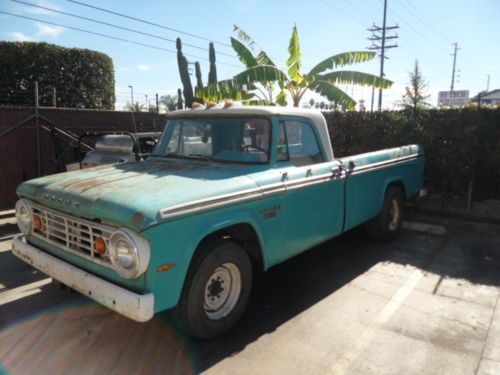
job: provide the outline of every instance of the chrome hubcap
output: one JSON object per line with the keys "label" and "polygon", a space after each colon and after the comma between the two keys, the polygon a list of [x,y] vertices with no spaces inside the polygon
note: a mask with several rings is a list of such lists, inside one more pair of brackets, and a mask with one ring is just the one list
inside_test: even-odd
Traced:
{"label": "chrome hubcap", "polygon": [[400,216],[401,214],[399,205],[397,200],[393,199],[391,202],[391,206],[389,210],[390,219],[389,224],[389,230],[393,231],[397,228],[400,220]]}
{"label": "chrome hubcap", "polygon": [[208,280],[205,288],[204,307],[205,313],[209,319],[214,320],[222,319],[231,313],[239,299],[241,291],[241,275],[238,267],[232,263],[225,263],[215,269],[215,270]]}

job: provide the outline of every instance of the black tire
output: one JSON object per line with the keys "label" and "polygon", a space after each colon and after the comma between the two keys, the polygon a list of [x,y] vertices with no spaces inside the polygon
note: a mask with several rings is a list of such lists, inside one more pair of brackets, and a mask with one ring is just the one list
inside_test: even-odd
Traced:
{"label": "black tire", "polygon": [[375,217],[365,224],[365,232],[370,238],[378,242],[388,242],[394,239],[400,231],[404,212],[405,202],[405,196],[403,192],[399,187],[393,185],[388,187],[385,196],[381,212]]}
{"label": "black tire", "polygon": [[[202,245],[189,270],[179,303],[173,312],[180,326],[192,336],[202,339],[210,339],[229,329],[238,321],[245,309],[250,295],[252,283],[252,267],[250,258],[243,248],[233,242],[220,240],[206,245]],[[212,304],[215,298],[215,304],[222,301],[225,293],[229,293],[222,308],[210,310],[205,301],[205,294]],[[237,291],[237,277],[232,277],[239,271],[240,279],[240,291],[236,302],[234,302]],[[229,292],[225,292],[223,281],[227,280],[227,272],[231,277]],[[222,282],[218,280],[217,276],[222,276]],[[213,274],[217,269],[218,274]]]}

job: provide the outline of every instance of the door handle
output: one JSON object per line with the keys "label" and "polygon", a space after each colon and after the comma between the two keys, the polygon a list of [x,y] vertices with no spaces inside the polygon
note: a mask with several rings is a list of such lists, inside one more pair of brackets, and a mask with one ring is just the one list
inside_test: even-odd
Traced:
{"label": "door handle", "polygon": [[342,167],[340,166],[336,166],[338,167],[334,167],[331,169],[333,177],[336,178],[340,177],[342,172]]}

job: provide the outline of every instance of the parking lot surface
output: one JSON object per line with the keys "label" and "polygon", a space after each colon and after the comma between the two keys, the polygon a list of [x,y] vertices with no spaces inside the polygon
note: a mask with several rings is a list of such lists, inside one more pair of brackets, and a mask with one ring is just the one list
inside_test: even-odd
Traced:
{"label": "parking lot surface", "polygon": [[136,323],[100,306],[83,296],[56,288],[46,276],[29,267],[11,254],[9,238],[0,242],[0,374],[186,374],[203,372],[220,374],[500,374],[500,226],[448,220],[444,224],[447,230],[443,236],[405,230],[397,240],[389,244],[373,244],[356,230],[323,244],[264,273],[257,274],[249,306],[240,323],[230,332],[212,341],[195,340],[182,333],[165,313],[146,323]]}

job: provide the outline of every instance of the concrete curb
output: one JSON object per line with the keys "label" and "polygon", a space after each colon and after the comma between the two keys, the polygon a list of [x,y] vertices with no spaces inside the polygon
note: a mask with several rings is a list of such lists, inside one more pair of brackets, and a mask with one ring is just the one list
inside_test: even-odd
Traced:
{"label": "concrete curb", "polygon": [[403,221],[402,226],[403,229],[419,232],[442,236],[446,234],[446,228],[443,226],[434,224],[426,223],[411,221]]}

